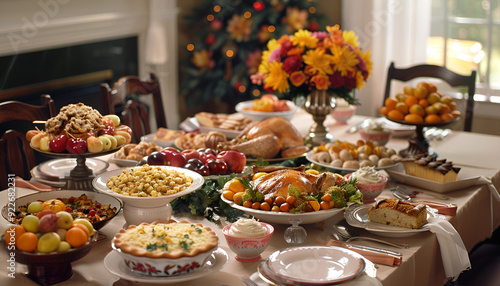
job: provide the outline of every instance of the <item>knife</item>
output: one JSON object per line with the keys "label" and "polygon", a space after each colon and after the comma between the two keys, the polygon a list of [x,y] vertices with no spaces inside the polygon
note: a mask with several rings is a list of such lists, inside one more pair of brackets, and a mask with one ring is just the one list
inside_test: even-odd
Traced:
{"label": "knife", "polygon": [[366,246],[350,244],[345,244],[346,247],[360,250],[370,251],[394,256],[401,257],[402,255],[401,253],[389,250],[378,248]]}

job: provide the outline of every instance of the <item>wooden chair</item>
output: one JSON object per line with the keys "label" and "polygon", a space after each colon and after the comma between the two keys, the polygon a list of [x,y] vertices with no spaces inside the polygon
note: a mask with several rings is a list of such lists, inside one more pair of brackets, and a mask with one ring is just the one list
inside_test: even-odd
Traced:
{"label": "wooden chair", "polygon": [[16,101],[9,101],[0,103],[0,126],[8,129],[0,137],[0,178],[1,176],[0,185],[2,190],[7,188],[7,178],[9,174],[21,177],[28,180],[31,176],[30,171],[37,163],[35,157],[35,153],[30,146],[25,134],[26,130],[21,130],[21,128],[16,128],[21,121],[31,122],[35,120],[47,120],[57,114],[54,102],[49,95],[45,94],[41,96],[42,105],[38,106]]}
{"label": "wooden chair", "polygon": [[151,73],[150,80],[145,81],[136,76],[126,76],[119,79],[111,89],[107,83],[101,84],[101,95],[103,103],[103,110],[105,114],[114,114],[116,105],[124,104],[124,109],[120,116],[125,124],[131,127],[133,131],[132,138],[132,142],[139,143],[141,136],[151,133],[148,111],[141,103],[133,99],[126,100],[128,94],[136,94],[141,96],[146,95],[152,95],[154,104],[155,116],[157,127],[167,127],[166,119],[162,99],[159,83],[158,79],[155,74]]}
{"label": "wooden chair", "polygon": [[390,97],[391,92],[390,92],[392,80],[397,80],[405,82],[418,77],[437,78],[446,82],[453,87],[464,86],[468,87],[468,94],[465,111],[464,122],[464,131],[471,131],[472,127],[472,124],[474,105],[475,83],[476,79],[476,70],[472,71],[470,76],[461,75],[451,71],[444,67],[433,65],[419,65],[402,69],[395,67],[394,62],[392,62],[388,70],[387,80],[386,84],[384,100]]}

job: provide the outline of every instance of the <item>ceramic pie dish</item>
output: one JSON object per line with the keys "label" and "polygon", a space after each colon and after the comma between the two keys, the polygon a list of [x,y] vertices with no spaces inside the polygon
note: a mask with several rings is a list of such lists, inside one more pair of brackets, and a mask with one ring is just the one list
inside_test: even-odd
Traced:
{"label": "ceramic pie dish", "polygon": [[112,241],[112,248],[117,251],[127,268],[134,273],[145,275],[162,277],[180,275],[200,270],[207,260],[218,247],[218,236],[208,227],[186,221],[165,220],[167,221],[156,221],[150,224],[146,223],[142,223],[138,225],[132,225],[125,229],[121,229],[115,236]]}

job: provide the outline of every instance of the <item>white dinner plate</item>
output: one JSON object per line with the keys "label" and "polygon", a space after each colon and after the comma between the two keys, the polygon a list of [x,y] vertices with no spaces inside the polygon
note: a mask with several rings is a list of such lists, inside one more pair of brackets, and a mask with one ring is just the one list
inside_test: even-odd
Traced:
{"label": "white dinner plate", "polygon": [[139,162],[140,161],[125,159],[121,159],[113,157],[112,157],[108,159],[108,162],[111,163],[115,164],[121,167],[130,167],[137,166]]}
{"label": "white dinner plate", "polygon": [[117,276],[126,280],[145,283],[166,284],[189,281],[200,278],[218,271],[228,262],[228,254],[223,249],[219,248],[213,252],[213,253],[202,267],[196,271],[176,276],[166,277],[153,277],[136,274],[129,270],[126,266],[121,256],[114,250],[107,254],[104,260],[104,264],[108,271]]}
{"label": "white dinner plate", "polygon": [[[314,154],[314,150],[312,150],[307,153],[306,158],[308,161],[315,164],[323,167],[329,170],[337,172],[351,173],[356,171],[359,169],[342,168],[334,167],[328,164],[321,163],[316,161],[312,159]],[[376,167],[373,169],[378,170],[384,170],[392,168],[400,164],[398,161],[397,163],[396,163],[392,165],[380,167]]]}
{"label": "white dinner plate", "polygon": [[121,195],[110,190],[107,186],[107,181],[112,177],[121,174],[125,170],[132,170],[134,167],[123,168],[110,171],[98,175],[93,179],[92,186],[98,191],[121,199],[126,204],[137,207],[150,208],[163,206],[176,198],[190,193],[200,188],[204,182],[204,178],[199,174],[193,171],[184,168],[169,166],[157,166],[166,169],[174,169],[187,175],[193,178],[193,181],[190,187],[183,191],[174,194],[157,197],[136,197]]}
{"label": "white dinner plate", "polygon": [[[415,134],[416,127],[413,125],[405,125],[390,121],[384,117],[381,117],[374,120],[376,122],[382,123],[384,127],[391,130],[392,132],[392,137],[407,137],[411,136]],[[367,121],[365,125],[369,125]]]}
{"label": "white dinner plate", "polygon": [[291,224],[290,219],[300,219],[302,224],[310,224],[320,222],[332,217],[344,211],[344,208],[332,208],[328,210],[321,210],[317,211],[300,213],[278,212],[267,211],[244,207],[234,203],[233,201],[228,200],[221,195],[221,199],[232,207],[243,211],[247,214],[252,216],[262,221],[270,223],[287,224]]}
{"label": "white dinner plate", "polygon": [[[66,158],[62,159],[57,159],[51,160],[41,163],[38,167],[38,171],[43,175],[52,179],[56,179],[63,180],[67,174],[68,175],[70,171],[74,169],[76,165],[76,158]],[[92,170],[95,175],[103,172],[109,167],[109,163],[105,161],[99,159],[91,158],[86,158],[85,162],[86,166]]]}
{"label": "white dinner plate", "polygon": [[462,189],[469,187],[476,184],[479,180],[481,176],[476,176],[468,175],[460,171],[457,176],[457,180],[455,181],[443,183],[433,181],[406,174],[403,166],[389,170],[385,170],[390,176],[390,177],[400,182],[422,188],[432,191],[440,193],[445,193]]}
{"label": "white dinner plate", "polygon": [[308,285],[327,285],[345,282],[353,279],[364,272],[365,266],[365,261],[361,255],[351,250],[339,247],[329,246],[307,246],[305,247],[293,247],[277,251],[271,254],[267,260],[267,269],[274,275],[293,284]]}
{"label": "white dinner plate", "polygon": [[55,179],[51,179],[42,175],[38,170],[38,166],[35,166],[30,172],[32,179],[38,182],[54,187],[62,188],[66,185],[66,181],[64,180]]}
{"label": "white dinner plate", "polygon": [[235,106],[235,110],[242,114],[246,117],[251,119],[255,121],[262,121],[269,118],[274,117],[282,117],[288,120],[292,119],[294,115],[299,109],[293,101],[287,100],[286,102],[290,109],[290,110],[286,111],[274,112],[265,112],[250,110],[253,106],[254,100],[250,100],[248,101],[244,101],[239,103]]}
{"label": "white dinner plate", "polygon": [[[418,229],[412,229],[382,224],[381,223],[371,222],[368,218],[368,211],[372,204],[362,205],[352,206],[346,209],[344,216],[348,224],[354,227],[362,228],[374,234],[387,237],[406,237],[415,235],[422,232],[429,231],[429,227],[425,225]],[[438,212],[434,210],[429,208],[432,211],[428,211],[428,218]]]}

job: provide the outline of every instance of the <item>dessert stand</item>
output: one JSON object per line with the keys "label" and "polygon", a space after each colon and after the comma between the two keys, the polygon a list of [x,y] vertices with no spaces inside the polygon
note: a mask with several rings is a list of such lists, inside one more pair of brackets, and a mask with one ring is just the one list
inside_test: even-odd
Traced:
{"label": "dessert stand", "polygon": [[105,155],[113,153],[119,150],[122,147],[120,146],[113,149],[101,152],[93,153],[87,152],[79,154],[74,154],[65,152],[63,153],[59,153],[47,151],[43,151],[39,149],[32,147],[32,149],[49,157],[58,158],[76,158],[77,165],[66,175],[64,179],[66,182],[65,186],[61,189],[68,190],[79,190],[94,191],[92,184],[92,182],[95,177],[95,175],[92,170],[86,164],[86,158],[96,157]]}
{"label": "dessert stand", "polygon": [[449,121],[439,123],[429,124],[424,123],[420,124],[409,123],[402,121],[393,120],[386,117],[386,119],[392,122],[405,125],[411,125],[416,127],[415,134],[411,136],[408,140],[409,144],[408,148],[402,150],[398,153],[404,157],[417,155],[419,154],[426,153],[432,156],[437,157],[437,153],[436,153],[430,148],[429,141],[425,138],[424,133],[424,127],[434,127],[445,126],[449,124],[457,122],[460,118],[459,116],[454,119]]}

